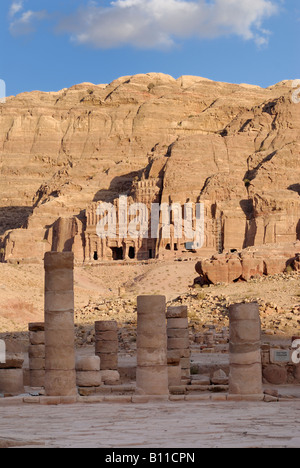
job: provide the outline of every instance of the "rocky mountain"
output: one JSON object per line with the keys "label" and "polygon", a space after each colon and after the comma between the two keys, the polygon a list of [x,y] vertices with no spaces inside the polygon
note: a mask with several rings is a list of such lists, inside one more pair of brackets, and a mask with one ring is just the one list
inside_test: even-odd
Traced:
{"label": "rocky mountain", "polygon": [[[198,77],[184,76],[178,79],[162,74],[151,74],[122,77],[107,85],[81,84],[53,93],[33,92],[7,98],[6,103],[0,105],[0,254],[2,261],[31,261],[41,260],[45,251],[55,248],[73,248],[79,261],[88,260],[113,259],[123,245],[123,259],[129,254],[130,245],[124,244],[124,239],[114,246],[97,242],[94,230],[97,219],[92,219],[96,204],[102,201],[115,201],[120,194],[128,194],[135,201],[159,201],[171,203],[203,202],[205,207],[205,244],[200,254],[272,243],[293,242],[300,238],[300,166],[299,162],[300,134],[300,106],[291,101],[292,90],[290,80],[265,89],[256,86],[221,83]],[[186,248],[185,242],[172,238],[155,246],[132,244],[136,258],[145,258],[149,255],[180,255]]]}

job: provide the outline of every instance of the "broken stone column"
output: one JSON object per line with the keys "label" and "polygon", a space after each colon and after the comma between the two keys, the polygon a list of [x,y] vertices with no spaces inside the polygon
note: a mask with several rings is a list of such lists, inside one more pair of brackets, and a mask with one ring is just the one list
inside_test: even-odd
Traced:
{"label": "broken stone column", "polygon": [[190,378],[190,356],[191,356],[189,339],[188,316],[188,310],[186,306],[176,306],[172,307],[169,307],[167,311],[167,316],[168,356],[168,363],[171,365],[178,358],[181,368],[181,378],[184,380]]}
{"label": "broken stone column", "polygon": [[259,312],[259,307],[257,303],[244,303],[232,305],[229,309],[230,331],[230,346],[229,344],[230,360],[229,391],[229,395],[252,396],[263,396],[262,381],[261,339],[261,324]]}
{"label": "broken stone column", "polygon": [[136,393],[140,395],[169,395],[168,382],[167,349],[166,314],[166,300],[165,296],[139,296],[137,299],[137,363],[136,389]]}
{"label": "broken stone column", "polygon": [[116,321],[96,321],[95,324],[95,354],[100,357],[101,365],[101,370],[118,370],[118,326]]}
{"label": "broken stone column", "polygon": [[97,356],[88,356],[84,357],[76,359],[76,371],[77,387],[97,387],[101,386],[101,382],[102,382],[101,378],[100,367],[100,358]]}
{"label": "broken stone column", "polygon": [[77,393],[76,382],[75,359],[74,307],[73,275],[74,261],[74,254],[70,252],[58,253],[60,252],[47,252],[44,259],[45,271],[45,388],[47,396],[75,396]]}
{"label": "broken stone column", "polygon": [[31,387],[45,387],[45,340],[44,323],[31,323],[28,325],[29,333],[29,339],[30,343],[28,352],[29,356],[30,382]]}

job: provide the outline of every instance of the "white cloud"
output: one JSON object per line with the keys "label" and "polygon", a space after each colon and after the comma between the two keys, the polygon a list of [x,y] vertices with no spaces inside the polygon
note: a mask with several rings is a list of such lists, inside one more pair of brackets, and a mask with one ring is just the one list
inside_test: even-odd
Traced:
{"label": "white cloud", "polygon": [[274,0],[115,0],[107,7],[99,6],[97,2],[92,2],[87,6],[80,9],[75,13],[65,18],[60,24],[59,29],[70,34],[73,41],[80,44],[85,44],[100,48],[112,48],[124,45],[131,45],[138,48],[168,48],[185,38],[216,38],[231,35],[236,35],[246,40],[253,40],[259,45],[265,45],[268,41],[269,31],[263,30],[262,25],[263,21],[273,15],[278,11]]}
{"label": "white cloud", "polygon": [[10,33],[14,36],[25,35],[30,33],[34,31],[36,22],[44,19],[47,15],[46,11],[40,11],[36,12],[29,10],[21,14],[21,16],[11,22],[9,27]]}
{"label": "white cloud", "polygon": [[13,17],[23,9],[23,0],[19,0],[21,1],[13,1],[13,3],[11,5],[9,12],[9,16],[12,17]]}
{"label": "white cloud", "polygon": [[11,34],[15,36],[23,35],[28,34],[34,31],[36,22],[41,20],[45,18],[47,14],[45,10],[41,11],[34,11],[30,10],[24,11],[24,0],[20,0],[18,1],[13,1],[9,10],[9,16],[10,20],[9,29]]}

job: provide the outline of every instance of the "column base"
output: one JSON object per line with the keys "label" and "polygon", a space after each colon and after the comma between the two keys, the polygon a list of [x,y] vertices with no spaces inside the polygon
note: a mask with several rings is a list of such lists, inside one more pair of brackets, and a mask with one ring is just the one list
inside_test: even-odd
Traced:
{"label": "column base", "polygon": [[240,394],[228,394],[227,397],[227,401],[263,401],[264,399],[264,394],[248,394],[250,395],[244,394],[246,395]]}

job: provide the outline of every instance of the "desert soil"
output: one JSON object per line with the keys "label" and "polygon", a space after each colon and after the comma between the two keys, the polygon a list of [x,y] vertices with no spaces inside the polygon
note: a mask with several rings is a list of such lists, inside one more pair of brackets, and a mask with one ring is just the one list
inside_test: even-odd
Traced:
{"label": "desert soil", "polygon": [[[165,294],[168,301],[178,301],[189,306],[190,318],[201,326],[206,323],[215,323],[221,327],[228,325],[226,309],[230,303],[257,300],[263,305],[262,311],[263,327],[277,333],[297,334],[300,329],[300,274],[281,275],[227,285],[223,284],[202,288],[193,288],[193,282],[197,275],[195,271],[196,259],[188,261],[172,261],[124,264],[75,266],[75,296],[76,322],[83,324],[99,319],[116,319],[121,324],[134,322],[136,317],[135,305],[137,294]],[[0,333],[26,331],[30,322],[43,321],[44,293],[44,276],[43,265],[13,265],[0,263]]]}

